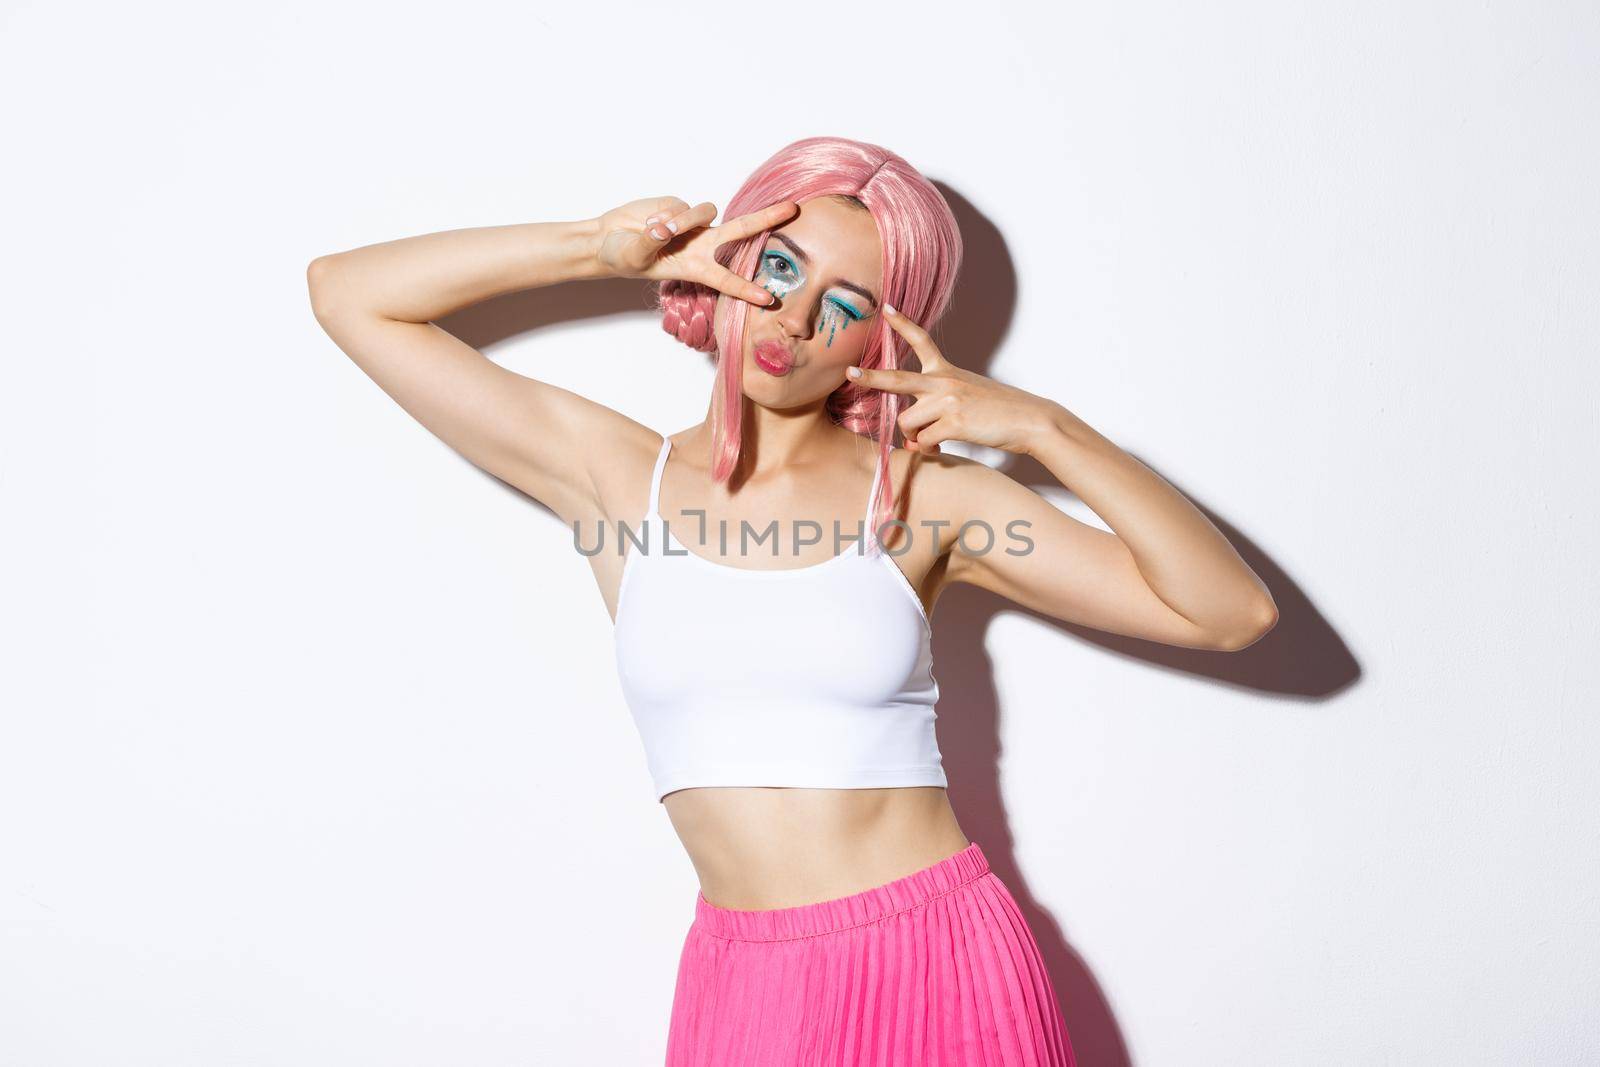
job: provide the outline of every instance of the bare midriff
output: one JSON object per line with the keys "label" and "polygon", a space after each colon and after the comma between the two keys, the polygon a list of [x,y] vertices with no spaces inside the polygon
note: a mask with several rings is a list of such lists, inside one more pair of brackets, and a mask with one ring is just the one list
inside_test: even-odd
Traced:
{"label": "bare midriff", "polygon": [[842,789],[771,787],[693,787],[669,792],[661,801],[697,872],[703,896],[713,905],[742,910],[761,910],[804,905],[861,892],[940,862],[969,845],[942,786]]}

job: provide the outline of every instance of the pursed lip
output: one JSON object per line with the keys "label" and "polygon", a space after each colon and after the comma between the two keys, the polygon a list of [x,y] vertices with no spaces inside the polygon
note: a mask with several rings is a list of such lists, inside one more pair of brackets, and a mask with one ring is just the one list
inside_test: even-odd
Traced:
{"label": "pursed lip", "polygon": [[[775,376],[786,375],[794,366],[794,353],[789,347],[775,340],[768,339],[758,342],[753,348],[753,359],[764,371]],[[781,350],[780,362],[776,362],[769,357],[763,358],[763,348]]]}

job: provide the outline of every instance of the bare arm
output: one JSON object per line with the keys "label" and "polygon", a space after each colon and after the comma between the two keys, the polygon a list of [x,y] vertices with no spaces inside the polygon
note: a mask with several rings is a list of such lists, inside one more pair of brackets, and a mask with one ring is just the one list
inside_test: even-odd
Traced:
{"label": "bare arm", "polygon": [[[796,208],[785,203],[706,230],[717,209],[710,202],[693,207],[674,197],[636,200],[588,221],[529,223],[453,230],[405,238],[319,257],[307,267],[307,280],[314,315],[331,338],[378,385],[431,432],[477,466],[538,499],[567,521],[603,514],[595,473],[644,443],[653,450],[656,433],[613,410],[565,389],[507,370],[431,321],[497,295],[563,282],[610,277],[693,280],[747,299],[770,300],[766,290],[725,270],[712,259],[713,248],[788,217]],[[658,217],[676,230],[646,226]]]}
{"label": "bare arm", "polygon": [[[946,581],[973,584],[1055,617],[1106,631],[1184,647],[1236,652],[1255,642],[1276,624],[1277,612],[1271,594],[1218,529],[1186,498],[1161,477],[1058,404],[1058,415],[1035,430],[1028,451],[1114,530],[1110,533],[1066,515],[1031,489],[977,462],[957,458],[958,500],[965,501],[966,519],[980,519],[994,531],[996,541],[986,552],[984,537],[971,536],[972,552],[961,542],[953,546]],[[1007,524],[1024,519],[1016,534],[1032,542],[1030,548],[1012,536]]]}
{"label": "bare arm", "polygon": [[886,307],[890,323],[918,354],[923,371],[873,369],[860,374],[862,384],[915,396],[916,402],[899,414],[898,423],[912,450],[938,455],[939,442],[954,438],[1035,457],[1113,528],[1109,533],[1065,515],[1035,492],[999,472],[960,457],[942,457],[947,470],[942,509],[960,524],[976,520],[982,533],[953,544],[943,581],[973,584],[1065,621],[1178,646],[1234,652],[1255,642],[1277,623],[1277,610],[1270,592],[1217,528],[1180,492],[1063,406],[950,364],[921,327]]}
{"label": "bare arm", "polygon": [[566,520],[595,514],[599,506],[591,465],[633,432],[649,432],[618,412],[569,391],[507,370],[430,321],[497,295],[556,283],[605,277],[597,256],[598,219],[576,222],[545,222],[445,231],[391,241],[314,259],[306,270],[313,313],[328,335],[370,378],[425,427],[474,464],[541,501]]}

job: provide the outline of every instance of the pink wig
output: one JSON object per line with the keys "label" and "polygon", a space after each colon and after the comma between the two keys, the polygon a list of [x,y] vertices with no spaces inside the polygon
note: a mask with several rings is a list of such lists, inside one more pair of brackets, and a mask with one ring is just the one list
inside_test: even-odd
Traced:
{"label": "pink wig", "polygon": [[[902,157],[877,145],[836,137],[812,137],[789,144],[758,167],[721,211],[721,220],[730,220],[782,201],[801,202],[823,196],[846,197],[870,213],[880,234],[883,272],[881,299],[930,331],[948,308],[964,250],[956,220],[941,193]],[[690,347],[711,354],[718,364],[713,395],[720,398],[713,433],[712,475],[724,482],[735,468],[741,451],[742,359],[720,359],[720,352],[743,353],[749,303],[700,284],[673,280],[660,283],[658,300],[665,330]],[[880,490],[873,507],[873,533],[894,516],[896,505],[888,462],[904,397],[847,382],[826,400],[832,421],[879,443]],[[909,348],[881,314],[875,316],[860,364],[865,368],[901,369]],[[716,249],[716,260],[737,275],[754,279],[770,229]],[[715,335],[715,312],[720,298],[732,301],[722,337]],[[868,539],[869,550],[876,551],[876,537]]]}

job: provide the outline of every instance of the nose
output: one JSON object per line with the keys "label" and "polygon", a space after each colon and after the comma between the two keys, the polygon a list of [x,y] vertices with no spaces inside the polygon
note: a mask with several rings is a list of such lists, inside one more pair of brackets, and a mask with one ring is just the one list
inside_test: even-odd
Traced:
{"label": "nose", "polygon": [[821,309],[814,306],[814,302],[804,298],[797,292],[792,292],[784,296],[778,297],[776,309],[772,311],[784,333],[791,338],[803,339],[809,337],[813,331],[815,320]]}

